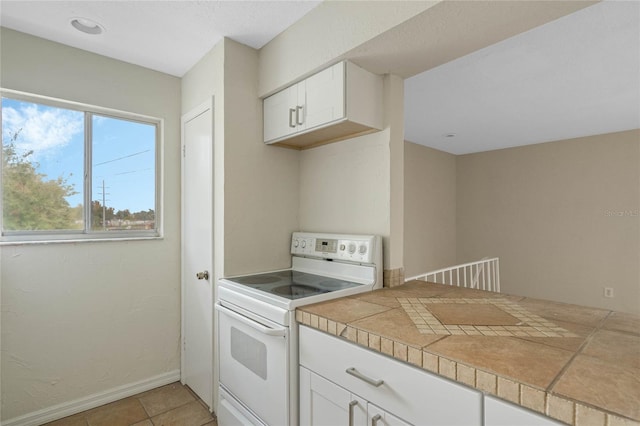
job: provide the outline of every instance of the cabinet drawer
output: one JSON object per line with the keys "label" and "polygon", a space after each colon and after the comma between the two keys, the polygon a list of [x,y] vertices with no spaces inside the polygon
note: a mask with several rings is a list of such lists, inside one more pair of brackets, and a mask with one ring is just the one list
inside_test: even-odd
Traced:
{"label": "cabinet drawer", "polygon": [[490,396],[485,396],[484,426],[528,426],[532,425],[541,426],[562,426],[563,424],[550,418],[528,410],[522,407],[514,405]]}
{"label": "cabinet drawer", "polygon": [[[300,364],[378,406],[414,424],[427,425],[462,425],[466,426],[482,424],[482,394],[476,391],[407,364],[305,326],[300,326]],[[356,374],[365,377],[360,378],[348,373],[349,369]],[[376,380],[382,380],[383,384],[375,385]]]}

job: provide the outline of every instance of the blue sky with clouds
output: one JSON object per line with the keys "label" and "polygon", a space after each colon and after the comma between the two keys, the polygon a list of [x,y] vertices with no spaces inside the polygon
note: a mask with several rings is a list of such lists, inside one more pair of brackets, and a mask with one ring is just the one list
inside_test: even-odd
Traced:
{"label": "blue sky with clouds", "polygon": [[[102,184],[104,180],[106,205],[118,210],[128,209],[132,212],[154,209],[155,163],[155,126],[151,125],[103,116],[94,115],[92,124],[93,130],[92,158],[93,170],[92,199],[102,201]],[[73,184],[78,194],[66,199],[72,207],[82,203],[84,158],[84,112],[51,107],[7,98],[2,98],[2,129],[3,143],[7,143],[15,132],[22,129],[16,142],[19,152],[35,151],[29,160],[39,163],[38,171],[53,180],[62,175],[68,178],[68,183]]]}

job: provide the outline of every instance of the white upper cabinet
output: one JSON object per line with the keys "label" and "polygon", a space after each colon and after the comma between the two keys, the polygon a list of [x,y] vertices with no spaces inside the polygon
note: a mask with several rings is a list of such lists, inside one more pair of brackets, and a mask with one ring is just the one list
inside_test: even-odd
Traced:
{"label": "white upper cabinet", "polygon": [[308,78],[264,99],[264,143],[300,149],[336,141],[382,129],[383,117],[383,100],[382,77],[368,72],[349,62],[340,62]]}
{"label": "white upper cabinet", "polygon": [[264,100],[264,136],[265,140],[280,137],[285,137],[295,133],[297,131],[296,120],[296,107],[298,103],[297,92],[298,86],[294,85]]}
{"label": "white upper cabinet", "polygon": [[315,128],[345,117],[344,80],[345,74],[344,70],[345,66],[344,62],[335,65],[310,77],[299,84],[304,86],[305,98],[299,97],[299,101],[303,101],[306,106],[304,113],[304,126],[300,128],[300,131]]}

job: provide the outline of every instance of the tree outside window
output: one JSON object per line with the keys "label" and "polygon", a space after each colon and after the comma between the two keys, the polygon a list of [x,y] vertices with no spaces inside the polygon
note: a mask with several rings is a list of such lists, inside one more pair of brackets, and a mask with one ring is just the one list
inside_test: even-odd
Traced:
{"label": "tree outside window", "polygon": [[91,234],[108,233],[111,238],[115,234],[156,233],[156,168],[158,123],[84,110],[71,109],[3,96],[2,101],[2,235],[9,236],[39,234]]}

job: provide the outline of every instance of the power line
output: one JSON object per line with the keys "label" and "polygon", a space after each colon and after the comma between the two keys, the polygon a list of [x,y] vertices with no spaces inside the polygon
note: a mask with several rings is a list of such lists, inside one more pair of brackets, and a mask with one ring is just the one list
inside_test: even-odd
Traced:
{"label": "power line", "polygon": [[99,163],[93,165],[93,167],[110,163],[124,159],[143,154],[152,150],[148,149],[143,151],[138,152],[128,155],[103,162]]}
{"label": "power line", "polygon": [[148,169],[143,169],[130,171],[117,173],[113,174],[112,176],[122,175],[127,174],[136,173],[145,171],[154,170],[151,168],[146,168]]}

